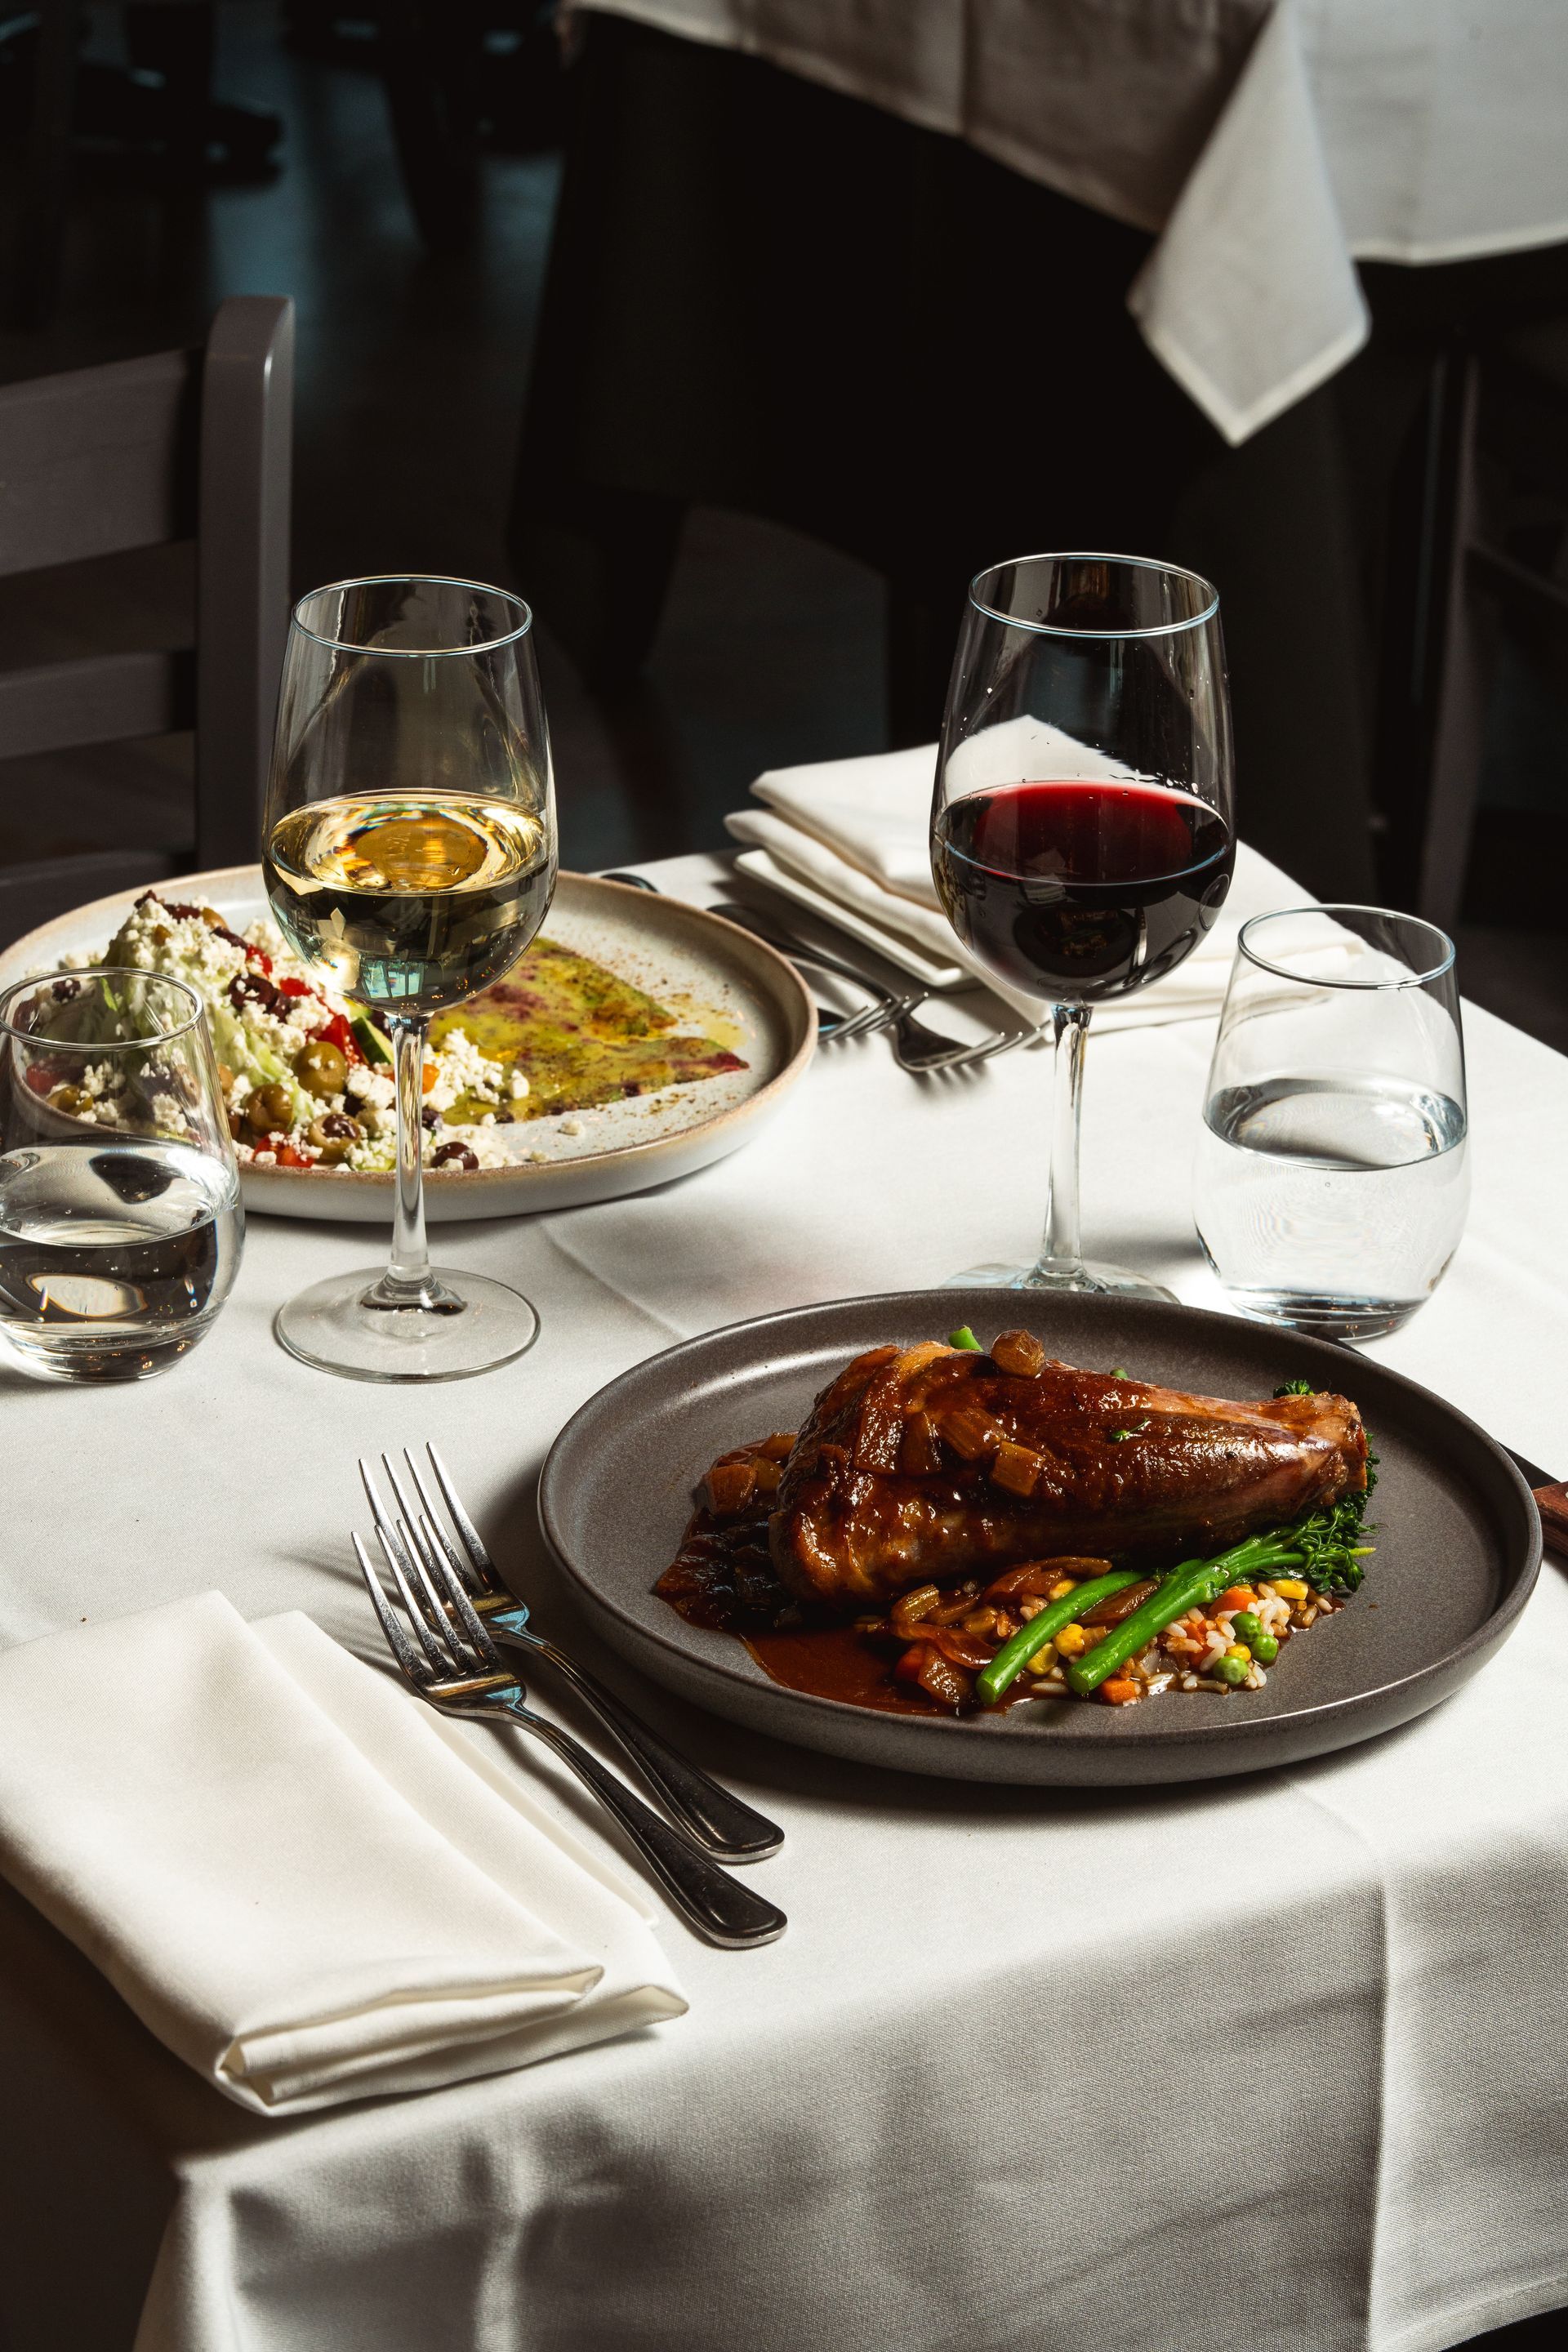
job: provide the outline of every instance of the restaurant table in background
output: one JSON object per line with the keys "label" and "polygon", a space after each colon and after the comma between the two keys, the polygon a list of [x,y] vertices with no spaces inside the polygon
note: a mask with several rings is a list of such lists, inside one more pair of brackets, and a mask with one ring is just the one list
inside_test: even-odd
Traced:
{"label": "restaurant table in background", "polygon": [[[0,1885],[0,2067],[6,2084],[0,2327],[8,2352],[596,2352],[632,2343],[669,2352],[997,2352],[1058,2340],[1094,2352],[1226,2352],[1237,2342],[1318,2352],[1431,2352],[1568,2300],[1561,2233],[1568,2074],[1560,1958],[1568,1937],[1568,1763],[1562,1742],[1568,1586],[1550,1564],[1518,1633],[1474,1684],[1405,1732],[1296,1770],[1188,1790],[1057,1792],[901,1779],[773,1744],[639,1689],[637,1701],[786,1827],[787,1845],[754,1879],[791,1914],[788,1936],[760,1954],[715,1953],[665,1926],[692,2009],[682,2021],[513,2074],[292,2123],[264,2123],[223,2101],[143,2032],[84,1958]],[[343,1261],[344,1228],[255,1218],[237,1293],[197,1361],[147,1387],[89,1392],[0,1379],[7,1443],[0,1638],[19,1641],[218,1584],[247,1617],[300,1607],[366,1659],[380,1650],[349,1549],[355,1451],[436,1438],[506,1567],[551,1627],[594,1651],[541,1557],[532,1508],[538,1463],[565,1416],[625,1365],[718,1322],[828,1297],[928,1285],[1033,1240],[1044,1160],[1048,1066],[1024,1049],[961,1080],[913,1081],[874,1036],[822,1054],[785,1116],[746,1150],[680,1184],[564,1214],[452,1230],[462,1260],[525,1285],[543,1318],[536,1349],[488,1379],[425,1391],[328,1382],[273,1344],[277,1302]],[[1480,1012],[1469,1013],[1476,1206],[1454,1271],[1410,1328],[1376,1349],[1552,1469],[1568,1457],[1568,1263],[1560,1198],[1568,1153],[1568,1062]],[[1187,1181],[1214,1024],[1205,1020],[1092,1040],[1084,1158],[1091,1244],[1215,1307],[1191,1231]],[[710,899],[728,865],[692,857],[651,868],[662,888]]]}
{"label": "restaurant table in background", "polygon": [[[510,533],[522,584],[583,667],[610,684],[637,670],[651,647],[689,506],[765,515],[846,551],[887,577],[889,740],[913,743],[935,734],[967,577],[1030,549],[1105,548],[1191,565],[1222,589],[1246,824],[1258,845],[1323,897],[1406,904],[1418,843],[1445,536],[1431,499],[1449,423],[1434,390],[1450,353],[1568,310],[1568,152],[1556,133],[1568,82],[1568,20],[1555,0],[1386,0],[1270,10],[1265,0],[1174,8],[1159,0],[870,0],[852,10],[795,0],[621,0],[576,12],[584,37]],[[1195,389],[1195,366],[1233,388],[1256,429],[1234,446]],[[1194,356],[1178,383],[1127,308],[1132,289],[1160,348]]]}
{"label": "restaurant table in background", "polygon": [[873,0],[849,12],[815,0],[574,0],[574,5],[754,56],[929,129],[957,136],[1012,170],[1158,237],[1127,299],[1152,349],[1228,440],[1241,442],[1332,373],[1365,341],[1370,324],[1352,257],[1429,265],[1568,239],[1568,152],[1562,124],[1568,96],[1568,35],[1559,0],[1268,0],[1178,8],[1153,0]]}

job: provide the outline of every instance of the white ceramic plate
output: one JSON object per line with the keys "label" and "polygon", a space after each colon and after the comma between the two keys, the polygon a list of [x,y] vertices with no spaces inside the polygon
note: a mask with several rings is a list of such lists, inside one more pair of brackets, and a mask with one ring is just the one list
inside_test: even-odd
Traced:
{"label": "white ceramic plate", "polygon": [[[431,1220],[459,1221],[553,1210],[629,1194],[691,1172],[742,1147],[773,1117],[810,1061],[816,1039],[816,1007],[791,964],[741,929],[684,902],[590,877],[562,873],[544,933],[639,986],[742,1056],[745,1069],[570,1116],[578,1131],[568,1135],[563,1116],[520,1121],[495,1133],[497,1144],[517,1155],[514,1164],[472,1171],[426,1171],[426,1210]],[[249,1168],[242,1179],[247,1211],[380,1223],[392,1216],[392,1175]],[[86,905],[39,928],[0,953],[0,984],[56,969],[64,958],[100,957],[140,892],[128,890]],[[254,866],[177,877],[161,887],[172,898],[211,906],[239,930],[268,912],[261,868]]]}

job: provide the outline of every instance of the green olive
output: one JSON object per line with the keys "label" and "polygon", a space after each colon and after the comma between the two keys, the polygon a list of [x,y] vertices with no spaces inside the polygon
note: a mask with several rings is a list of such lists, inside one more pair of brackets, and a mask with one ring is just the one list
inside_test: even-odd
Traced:
{"label": "green olive", "polygon": [[307,1044],[297,1057],[294,1070],[300,1085],[316,1097],[324,1098],[341,1093],[346,1082],[348,1065],[343,1053],[328,1040],[317,1038]]}
{"label": "green olive", "polygon": [[292,1122],[293,1102],[289,1089],[279,1083],[257,1089],[248,1098],[245,1107],[245,1119],[254,1133],[262,1134],[289,1128]]}
{"label": "green olive", "polygon": [[353,1138],[334,1138],[326,1141],[321,1148],[320,1157],[322,1163],[331,1166],[345,1163],[350,1159],[353,1147]]}
{"label": "green olive", "polygon": [[57,1087],[48,1097],[51,1107],[68,1115],[78,1114],[88,1106],[89,1098],[82,1090],[74,1086],[67,1084]]}

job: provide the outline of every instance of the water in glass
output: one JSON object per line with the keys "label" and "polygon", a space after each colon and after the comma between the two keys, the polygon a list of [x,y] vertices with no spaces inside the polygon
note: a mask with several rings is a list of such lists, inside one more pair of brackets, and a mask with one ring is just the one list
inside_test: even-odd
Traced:
{"label": "water in glass", "polygon": [[1430,1294],[1453,1257],[1465,1223],[1468,1191],[1465,1110],[1450,1097],[1397,1079],[1285,1078],[1219,1090],[1205,1106],[1197,1181],[1201,1235],[1207,1255],[1238,1305],[1303,1326],[1321,1321],[1338,1332],[1349,1318],[1364,1336],[1402,1324]]}
{"label": "water in glass", "polygon": [[25,981],[0,993],[0,1353],[38,1377],[72,1381],[136,1381],[171,1367],[206,1333],[232,1287],[242,1251],[243,1216],[237,1171],[210,1034],[198,996],[184,982],[135,969],[105,967]]}
{"label": "water in glass", "polygon": [[1243,926],[1211,1067],[1195,1171],[1195,1223],[1204,1250],[1236,1306],[1247,1312],[1342,1339],[1372,1338],[1399,1328],[1434,1292],[1458,1246],[1468,1204],[1468,1136],[1462,1031],[1452,947],[1443,934],[1415,918],[1375,908],[1335,907],[1279,911]]}
{"label": "water in glass", "polygon": [[240,1255],[243,1223],[234,1167],[186,1144],[142,1140],[89,1150],[61,1144],[0,1154],[0,1329],[32,1369],[55,1378],[140,1379],[187,1351],[204,1333],[231,1288]]}

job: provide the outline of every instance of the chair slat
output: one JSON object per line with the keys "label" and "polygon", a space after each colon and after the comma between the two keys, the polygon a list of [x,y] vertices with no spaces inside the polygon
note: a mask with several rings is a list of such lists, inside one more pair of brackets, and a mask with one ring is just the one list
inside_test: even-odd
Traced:
{"label": "chair slat", "polygon": [[91,656],[0,673],[0,761],[100,743],[158,736],[194,726],[195,704],[195,653],[150,650]]}
{"label": "chair slat", "polygon": [[[0,949],[5,948],[37,927],[87,902],[164,880],[174,868],[171,855],[150,849],[94,853],[37,861],[0,870]],[[114,926],[108,923],[101,944],[106,946]]]}
{"label": "chair slat", "polygon": [[0,387],[0,575],[41,569],[195,535],[196,518],[196,419],[203,354],[174,352]]}

